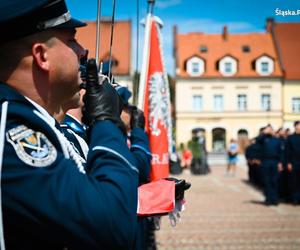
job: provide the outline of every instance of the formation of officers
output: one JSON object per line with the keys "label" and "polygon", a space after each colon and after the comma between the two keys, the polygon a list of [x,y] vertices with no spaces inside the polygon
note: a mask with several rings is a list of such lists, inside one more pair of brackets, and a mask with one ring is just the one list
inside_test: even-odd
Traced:
{"label": "formation of officers", "polygon": [[[1,117],[0,126],[0,249],[26,250],[43,249],[99,249],[112,250],[147,249],[144,229],[147,225],[144,218],[137,218],[138,186],[148,181],[151,157],[147,135],[144,130],[145,122],[143,112],[134,107],[124,104],[128,98],[128,92],[115,88],[106,76],[99,76],[95,59],[87,60],[85,67],[80,67],[80,61],[87,56],[86,50],[75,39],[76,29],[86,25],[82,22],[71,17],[64,0],[13,0],[0,2],[0,113]],[[183,196],[184,189],[180,181],[176,187],[175,195]],[[79,72],[84,68],[84,76]]]}
{"label": "formation of officers", "polygon": [[246,150],[246,156],[249,168],[249,178],[251,182],[263,188],[264,192],[266,205],[277,205],[279,201],[289,202],[295,205],[300,205],[300,121],[296,121],[294,124],[294,133],[290,134],[289,130],[279,129],[275,133],[271,125],[267,125],[266,127],[261,129],[260,133],[251,143]]}

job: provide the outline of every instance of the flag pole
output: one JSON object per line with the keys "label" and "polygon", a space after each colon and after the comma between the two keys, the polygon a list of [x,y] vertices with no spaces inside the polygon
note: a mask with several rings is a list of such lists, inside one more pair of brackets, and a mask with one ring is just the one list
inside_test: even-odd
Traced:
{"label": "flag pole", "polygon": [[112,5],[112,13],[111,28],[110,43],[109,60],[108,76],[111,82],[112,83],[113,83],[111,67],[112,67],[112,50],[113,42],[114,32],[115,16],[115,7],[116,5],[115,0],[113,0]]}
{"label": "flag pole", "polygon": [[97,11],[97,17],[96,34],[96,47],[95,56],[97,65],[99,65],[99,55],[100,39],[100,27],[101,11],[101,0],[98,0]]}
{"label": "flag pole", "polygon": [[152,17],[155,0],[148,0],[148,7],[146,20],[145,27],[145,34],[143,52],[142,65],[140,77],[139,91],[138,94],[138,107],[142,110],[144,110],[144,93],[146,85],[148,69],[149,55],[149,51],[150,41],[149,43],[150,37],[151,19]]}

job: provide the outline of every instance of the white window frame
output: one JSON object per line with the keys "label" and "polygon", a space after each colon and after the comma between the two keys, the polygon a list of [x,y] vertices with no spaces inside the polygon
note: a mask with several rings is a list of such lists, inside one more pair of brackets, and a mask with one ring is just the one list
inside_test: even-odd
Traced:
{"label": "white window frame", "polygon": [[198,112],[203,110],[203,99],[202,95],[196,94],[192,96],[192,110],[194,111],[198,111]]}
{"label": "white window frame", "polygon": [[[271,106],[272,108],[271,101],[271,94],[261,94],[261,109],[264,111],[271,111]],[[264,99],[264,95],[266,97],[268,96],[269,98],[269,102],[268,100],[266,104],[264,100]]]}
{"label": "white window frame", "polygon": [[[193,77],[201,76],[204,72],[204,68],[205,64],[204,60],[198,57],[193,57],[187,61],[187,66],[186,64],[187,72],[188,74]],[[198,64],[198,72],[195,72],[194,70],[195,64]]]}
{"label": "white window frame", "polygon": [[[219,63],[219,69],[220,73],[224,76],[232,76],[236,74],[237,72],[237,60],[230,56],[226,56],[220,60]],[[231,65],[231,72],[226,71],[226,64],[227,64],[230,63]]]}
{"label": "white window frame", "polygon": [[300,112],[300,97],[292,97],[292,113],[296,113],[299,114]]}
{"label": "white window frame", "polygon": [[238,111],[246,111],[247,109],[247,95],[245,94],[238,94],[237,97],[237,105]]}
{"label": "white window frame", "polygon": [[[259,75],[266,76],[271,75],[274,71],[274,63],[273,59],[267,56],[262,56],[256,60],[255,65],[256,71]],[[263,63],[268,63],[268,71],[263,71]]]}
{"label": "white window frame", "polygon": [[[214,105],[213,107],[215,112],[222,112],[224,109],[224,96],[221,94],[215,94],[213,97],[213,105]],[[220,104],[218,104],[217,99],[218,98],[220,97]]]}

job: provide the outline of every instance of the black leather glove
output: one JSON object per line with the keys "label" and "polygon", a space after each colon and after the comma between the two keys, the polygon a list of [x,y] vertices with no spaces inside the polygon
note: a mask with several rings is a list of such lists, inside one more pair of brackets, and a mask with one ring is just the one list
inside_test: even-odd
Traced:
{"label": "black leather glove", "polygon": [[180,200],[184,199],[184,194],[185,190],[187,190],[191,187],[191,183],[187,182],[183,179],[178,179],[170,177],[168,178],[164,178],[167,180],[176,182],[175,183],[175,200]]}
{"label": "black leather glove", "polygon": [[131,113],[130,125],[131,129],[136,128],[140,128],[144,130],[145,126],[145,119],[143,111],[139,109],[135,106],[132,106],[130,107]]}
{"label": "black leather glove", "polygon": [[99,79],[97,67],[95,59],[90,59],[87,61],[86,74],[86,91],[85,95],[83,99],[84,103],[82,120],[85,125],[92,126],[97,120],[109,120],[113,122],[124,132],[123,125],[125,129],[125,127],[120,118],[120,116],[123,106],[122,100],[121,99],[114,88],[111,85],[106,77],[100,80]]}

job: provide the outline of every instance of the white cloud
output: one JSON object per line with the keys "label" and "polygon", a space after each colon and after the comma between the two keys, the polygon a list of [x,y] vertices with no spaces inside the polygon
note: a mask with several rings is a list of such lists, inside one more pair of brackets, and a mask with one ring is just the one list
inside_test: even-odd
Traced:
{"label": "white cloud", "polygon": [[157,1],[155,4],[156,7],[160,9],[164,9],[172,6],[178,5],[180,4],[182,0],[159,0],[161,1]]}

